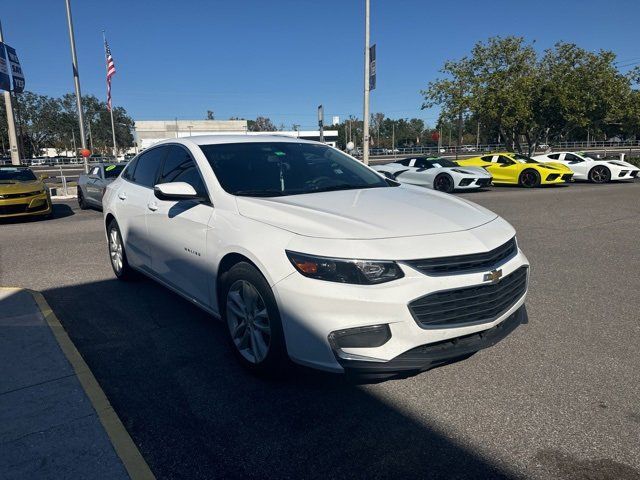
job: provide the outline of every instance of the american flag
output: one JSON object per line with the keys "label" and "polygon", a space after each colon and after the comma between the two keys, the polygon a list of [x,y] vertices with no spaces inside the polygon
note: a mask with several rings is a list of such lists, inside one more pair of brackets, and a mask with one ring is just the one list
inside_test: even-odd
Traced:
{"label": "american flag", "polygon": [[110,111],[112,107],[111,92],[111,80],[112,76],[116,74],[116,69],[109,45],[105,38],[105,47],[107,70],[106,78],[107,82],[107,106]]}

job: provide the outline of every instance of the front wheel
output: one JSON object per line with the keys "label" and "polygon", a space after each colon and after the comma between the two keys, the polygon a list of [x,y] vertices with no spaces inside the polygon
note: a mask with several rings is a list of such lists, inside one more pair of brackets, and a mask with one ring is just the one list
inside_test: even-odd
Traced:
{"label": "front wheel", "polygon": [[438,175],[434,180],[434,189],[442,192],[451,193],[454,189],[454,182],[451,176],[443,173]]}
{"label": "front wheel", "polygon": [[589,179],[594,183],[605,183],[609,182],[611,178],[611,172],[607,167],[599,165],[601,166],[596,166],[591,169],[589,173]]}
{"label": "front wheel", "polygon": [[254,266],[246,262],[240,262],[231,268],[222,278],[223,283],[221,312],[227,325],[234,352],[244,367],[259,374],[273,375],[282,372],[284,367],[288,365],[288,359],[279,311],[272,291],[267,281]]}
{"label": "front wheel", "polygon": [[521,187],[530,188],[538,187],[541,183],[540,174],[534,170],[528,169],[530,170],[525,170],[520,174],[519,178],[519,182],[518,182]]}

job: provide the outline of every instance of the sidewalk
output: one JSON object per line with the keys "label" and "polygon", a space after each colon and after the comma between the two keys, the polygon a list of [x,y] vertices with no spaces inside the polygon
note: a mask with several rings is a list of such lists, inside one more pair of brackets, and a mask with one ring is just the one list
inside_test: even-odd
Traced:
{"label": "sidewalk", "polygon": [[130,479],[154,479],[153,475],[104,395],[100,387],[41,294],[27,290],[0,288],[0,479]]}

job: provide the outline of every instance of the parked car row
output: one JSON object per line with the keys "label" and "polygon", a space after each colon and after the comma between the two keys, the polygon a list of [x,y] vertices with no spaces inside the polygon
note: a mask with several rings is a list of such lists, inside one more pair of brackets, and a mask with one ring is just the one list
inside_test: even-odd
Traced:
{"label": "parked car row", "polygon": [[529,188],[545,185],[569,183],[574,180],[582,180],[597,183],[605,183],[610,181],[631,180],[639,176],[640,168],[622,160],[598,159],[574,152],[558,152],[530,157],[511,152],[500,152],[454,161],[442,158],[416,157],[407,158],[386,164],[374,166],[374,169],[390,178],[406,183],[424,186],[445,192],[483,188],[492,184],[501,185],[516,185]]}

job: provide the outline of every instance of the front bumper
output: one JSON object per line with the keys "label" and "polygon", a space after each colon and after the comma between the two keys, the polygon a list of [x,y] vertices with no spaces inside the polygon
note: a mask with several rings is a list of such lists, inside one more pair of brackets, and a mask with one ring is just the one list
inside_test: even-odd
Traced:
{"label": "front bumper", "polygon": [[[280,309],[289,356],[297,363],[332,372],[357,371],[360,364],[364,370],[374,370],[373,364],[387,373],[403,365],[395,360],[417,348],[434,345],[490,330],[507,320],[525,304],[526,291],[510,306],[495,317],[488,320],[468,321],[464,323],[428,326],[420,325],[413,316],[408,306],[412,301],[431,293],[486,284],[484,276],[488,271],[442,276],[429,276],[401,263],[405,277],[380,285],[353,285],[329,282],[307,278],[295,272],[272,286]],[[334,349],[329,339],[332,332],[376,325],[387,325],[392,337],[380,346],[370,347]],[[505,278],[529,262],[519,249],[517,253],[499,266]],[[429,367],[432,363],[430,358],[417,364],[408,369],[418,370]],[[454,352],[454,356],[461,356],[465,353]]]}
{"label": "front bumper", "polygon": [[18,198],[0,199],[0,218],[7,218],[27,216],[48,215],[52,210],[52,204],[47,192],[44,193],[24,198]]}
{"label": "front bumper", "polygon": [[356,361],[338,357],[338,361],[347,373],[358,375],[393,375],[405,372],[418,372],[442,365],[467,357],[480,350],[491,347],[506,337],[520,325],[528,323],[528,318],[526,307],[522,305],[504,321],[487,330],[435,343],[423,345],[410,350],[386,362],[378,362]]}

